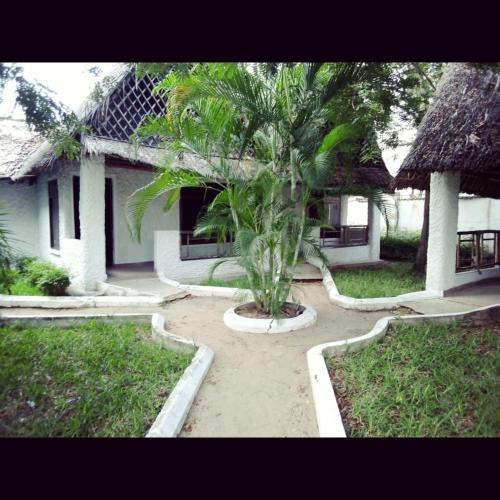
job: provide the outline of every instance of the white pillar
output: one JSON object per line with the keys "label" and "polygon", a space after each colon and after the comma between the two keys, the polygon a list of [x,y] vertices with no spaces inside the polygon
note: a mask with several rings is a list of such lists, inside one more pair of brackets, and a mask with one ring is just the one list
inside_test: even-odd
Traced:
{"label": "white pillar", "polygon": [[347,225],[348,215],[348,202],[349,196],[347,195],[341,195],[341,225]]}
{"label": "white pillar", "polygon": [[376,205],[370,200],[368,200],[368,242],[370,250],[369,251],[370,261],[376,261],[380,260],[380,221],[381,215],[380,211]]}
{"label": "white pillar", "polygon": [[95,290],[97,282],[106,280],[105,257],[105,179],[104,156],[89,156],[85,155],[81,157],[80,174],[80,216],[81,238],[81,281],[85,290]]}
{"label": "white pillar", "polygon": [[455,274],[457,229],[458,219],[458,199],[460,184],[460,174],[451,172],[437,173],[431,173],[430,184],[429,230],[426,277],[426,290],[443,291],[453,287]]}

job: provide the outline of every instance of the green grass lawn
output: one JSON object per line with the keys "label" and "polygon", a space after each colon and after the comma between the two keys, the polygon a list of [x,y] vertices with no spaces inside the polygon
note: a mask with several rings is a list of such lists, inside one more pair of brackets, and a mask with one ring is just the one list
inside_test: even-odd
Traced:
{"label": "green grass lawn", "polygon": [[500,436],[500,327],[467,327],[454,324],[442,325],[429,323],[424,325],[415,326],[402,324],[392,327],[382,342],[371,344],[362,351],[328,359],[327,363],[348,435],[367,437],[405,437]]}
{"label": "green grass lawn", "polygon": [[169,394],[191,361],[193,353],[179,354],[159,346],[151,340],[150,325],[137,325],[132,323],[113,325],[92,321],[68,329],[55,327],[26,328],[19,326],[2,327],[0,331],[0,436],[53,437],[69,437],[144,436],[158,414]]}
{"label": "green grass lawn", "polygon": [[350,269],[333,271],[332,275],[340,294],[356,298],[364,298],[389,297],[411,292],[420,291],[425,289],[425,276],[417,273],[413,269],[413,263],[399,263],[386,266],[373,268]]}

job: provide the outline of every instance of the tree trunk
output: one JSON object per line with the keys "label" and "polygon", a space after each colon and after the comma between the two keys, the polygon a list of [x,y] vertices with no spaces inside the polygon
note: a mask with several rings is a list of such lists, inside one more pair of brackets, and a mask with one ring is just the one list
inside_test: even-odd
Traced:
{"label": "tree trunk", "polygon": [[423,224],[422,226],[420,242],[416,257],[415,265],[415,269],[420,272],[424,273],[426,268],[427,254],[428,243],[429,229],[429,204],[430,194],[428,190],[425,191],[424,206]]}

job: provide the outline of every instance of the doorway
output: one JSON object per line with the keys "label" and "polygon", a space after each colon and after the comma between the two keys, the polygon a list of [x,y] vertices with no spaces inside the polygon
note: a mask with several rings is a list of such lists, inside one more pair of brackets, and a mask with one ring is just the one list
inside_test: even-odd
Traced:
{"label": "doorway", "polygon": [[105,243],[106,263],[106,267],[112,266],[114,262],[114,244],[113,235],[114,231],[113,222],[113,184],[111,178],[105,178]]}

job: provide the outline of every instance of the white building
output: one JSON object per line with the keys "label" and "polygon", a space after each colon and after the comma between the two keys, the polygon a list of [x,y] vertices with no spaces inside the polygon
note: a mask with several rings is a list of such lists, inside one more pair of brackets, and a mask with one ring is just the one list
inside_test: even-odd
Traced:
{"label": "white building", "polygon": [[[0,153],[0,201],[9,212],[9,227],[17,240],[14,245],[24,254],[35,256],[69,268],[73,287],[94,291],[98,283],[107,280],[107,270],[114,266],[147,263],[170,278],[182,281],[199,281],[205,279],[211,266],[219,257],[230,255],[231,244],[192,237],[198,213],[208,201],[205,190],[198,188],[183,189],[179,201],[168,213],[163,212],[162,200],[156,200],[147,212],[143,221],[141,242],[134,241],[129,231],[126,218],[126,201],[132,193],[152,180],[155,166],[160,166],[165,159],[165,151],[153,145],[134,146],[128,139],[148,114],[158,116],[164,112],[165,104],[160,95],[153,95],[151,91],[156,82],[148,76],[137,80],[133,71],[124,69],[116,78],[116,82],[103,103],[86,103],[81,114],[93,132],[79,137],[82,147],[81,159],[77,161],[55,158],[50,144],[28,134],[14,144],[10,132],[0,133],[9,153]],[[334,230],[322,231],[318,236],[330,261],[337,263],[379,261],[379,242],[380,220],[378,209],[370,203],[367,209],[367,225],[347,226],[347,197],[324,200]],[[354,169],[354,182],[387,189],[392,178],[381,159]],[[186,154],[178,165],[198,170],[204,168],[203,161]],[[216,276],[241,274],[242,270],[236,265],[219,267]],[[341,172],[337,172],[335,182],[345,182]]]}
{"label": "white building", "polygon": [[[430,290],[443,291],[483,279],[500,277],[500,227],[477,227],[463,231],[459,231],[459,193],[465,193],[490,198],[500,199],[500,72],[489,65],[457,64],[452,62],[447,68],[438,86],[435,99],[423,120],[412,148],[402,165],[396,177],[396,188],[429,189],[430,197],[426,288]],[[498,214],[485,214],[488,223],[497,225]],[[497,203],[493,209],[499,210]]]}

